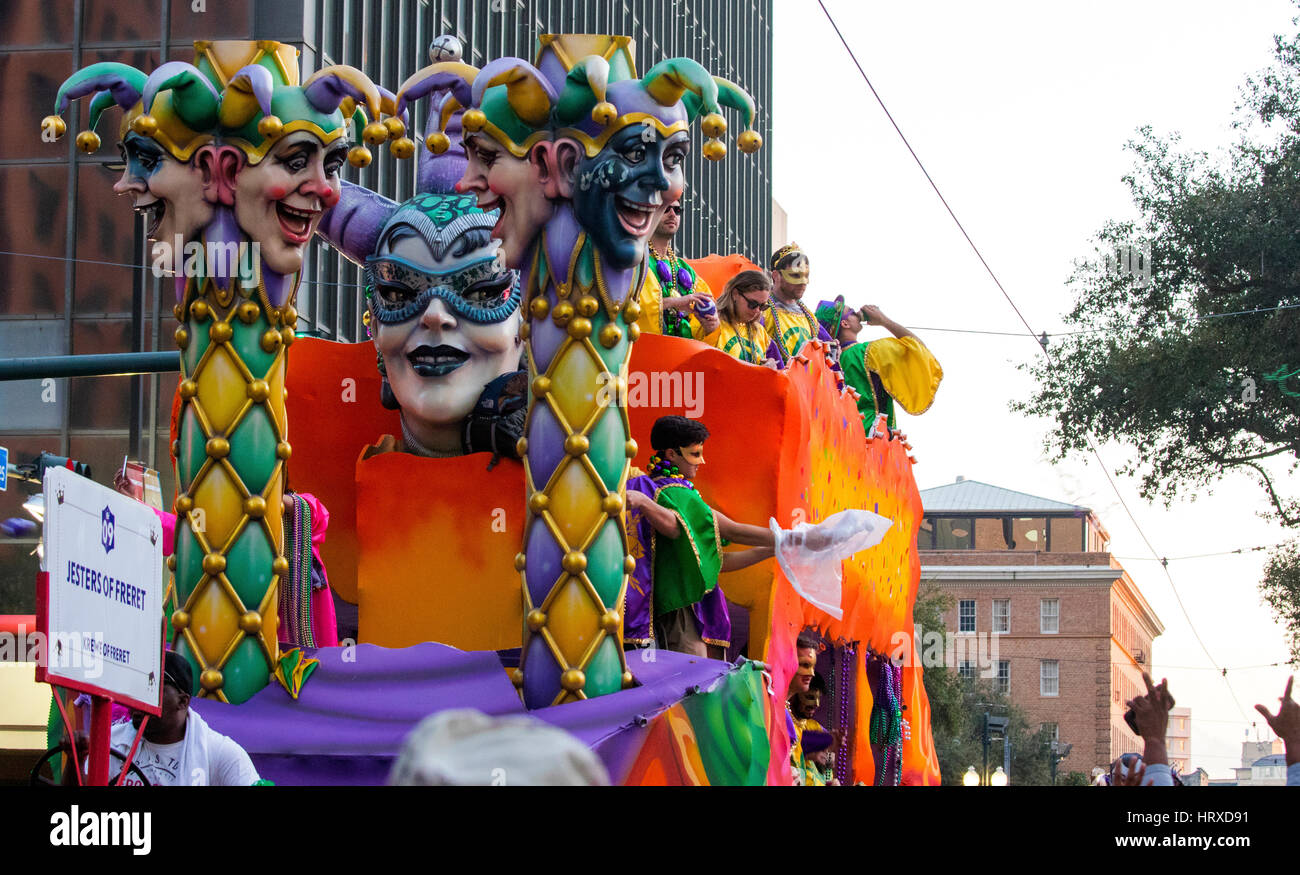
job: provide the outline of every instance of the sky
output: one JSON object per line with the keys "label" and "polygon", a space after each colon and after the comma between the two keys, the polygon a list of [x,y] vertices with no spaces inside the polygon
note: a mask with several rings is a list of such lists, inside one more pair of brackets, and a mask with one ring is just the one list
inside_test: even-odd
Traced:
{"label": "sky", "polygon": [[[1008,404],[1031,395],[1035,384],[1015,366],[1041,354],[1031,338],[925,331],[941,327],[1016,332],[1024,327],[958,230],[853,65],[815,0],[774,0],[773,195],[789,215],[789,235],[811,255],[810,299],[843,294],[851,305],[874,304],[921,335],[946,372],[933,407],[922,417],[899,416],[919,459],[913,471],[922,490],[954,481],[959,476],[1093,508],[1111,534],[1111,546],[1166,628],[1153,645],[1155,677],[1167,677],[1179,705],[1192,707],[1192,762],[1216,777],[1231,777],[1246,737],[1272,737],[1254,703],[1276,708],[1288,675],[1284,630],[1258,596],[1265,551],[1168,563],[1185,615],[1159,563],[1151,559],[1139,529],[1162,556],[1179,557],[1279,543],[1287,533],[1257,516],[1267,505],[1261,486],[1242,474],[1229,474],[1209,492],[1167,507],[1140,499],[1135,479],[1116,477],[1116,486],[1137,522],[1130,520],[1095,457],[1051,464],[1042,448],[1049,422],[1013,413]],[[1292,32],[1297,9],[1285,0],[1222,3],[1157,0],[1063,4],[1032,2],[825,2],[888,109],[1034,332],[1062,330],[1073,299],[1066,285],[1076,259],[1092,256],[1094,235],[1108,219],[1137,218],[1123,175],[1135,166],[1124,146],[1144,124],[1163,134],[1179,132],[1186,147],[1213,151],[1233,142],[1229,124],[1244,79],[1271,64],[1272,34]],[[1135,457],[1135,448],[1101,440],[1101,457],[1111,471]]]}

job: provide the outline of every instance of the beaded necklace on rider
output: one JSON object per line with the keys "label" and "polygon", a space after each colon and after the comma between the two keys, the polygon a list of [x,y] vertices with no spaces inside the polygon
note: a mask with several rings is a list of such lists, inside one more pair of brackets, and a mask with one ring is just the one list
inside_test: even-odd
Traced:
{"label": "beaded necklace on rider", "polygon": [[687,487],[693,490],[696,488],[694,484],[690,479],[683,476],[677,466],[668,461],[657,452],[649,459],[648,468],[650,476],[657,479],[662,478],[675,478],[683,481]]}
{"label": "beaded necklace on rider", "polygon": [[[678,258],[671,245],[667,246],[665,254],[661,256],[652,244],[647,244],[650,255],[655,263],[656,276],[660,283],[663,299],[680,295],[684,296],[692,293],[695,280],[683,261]],[[661,309],[661,327],[665,335],[684,337],[688,339],[692,337],[688,316],[681,311]]]}
{"label": "beaded necklace on rider", "polygon": [[[785,351],[784,340],[781,336],[780,325],[774,307],[773,298],[769,298],[767,305],[767,311],[772,320],[772,324],[776,334],[776,343],[783,365],[787,365],[791,356]],[[796,300],[795,303],[808,321],[810,330],[810,338],[815,340],[818,336],[819,324],[815,318],[802,301]]]}

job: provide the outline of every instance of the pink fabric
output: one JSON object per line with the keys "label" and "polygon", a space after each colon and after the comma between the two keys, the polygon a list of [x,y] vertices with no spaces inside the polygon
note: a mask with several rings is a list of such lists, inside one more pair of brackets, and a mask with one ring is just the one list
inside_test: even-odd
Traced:
{"label": "pink fabric", "polygon": [[163,551],[165,557],[174,554],[175,532],[177,518],[175,514],[151,508],[159,518],[163,529]]}

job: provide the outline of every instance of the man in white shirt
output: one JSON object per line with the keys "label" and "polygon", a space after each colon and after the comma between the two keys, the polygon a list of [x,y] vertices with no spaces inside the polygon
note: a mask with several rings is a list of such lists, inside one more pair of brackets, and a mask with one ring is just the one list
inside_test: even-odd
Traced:
{"label": "man in white shirt", "polygon": [[[259,776],[249,756],[234,740],[211,729],[198,713],[188,709],[193,680],[191,668],[186,659],[174,651],[165,653],[162,711],[160,717],[150,717],[133,759],[152,786],[249,786],[259,781]],[[145,714],[133,711],[131,723],[122,722],[114,725],[111,731],[111,747],[124,758],[130,750]],[[140,785],[139,776],[132,770],[122,782],[126,785]]]}

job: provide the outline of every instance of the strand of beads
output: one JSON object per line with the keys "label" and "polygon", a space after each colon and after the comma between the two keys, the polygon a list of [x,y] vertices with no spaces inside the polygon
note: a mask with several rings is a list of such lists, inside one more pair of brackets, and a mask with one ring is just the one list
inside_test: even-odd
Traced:
{"label": "strand of beads", "polygon": [[[692,294],[695,281],[691,273],[669,245],[664,255],[660,255],[652,245],[648,245],[649,252],[655,263],[656,275],[661,287],[661,299]],[[674,336],[691,337],[688,315],[678,310],[671,310],[664,308],[662,314],[664,334]]]}
{"label": "strand of beads", "polygon": [[665,459],[657,452],[651,456],[648,465],[649,474],[654,478],[675,478],[681,480],[691,489],[695,489],[693,482],[682,475],[678,467]]}

